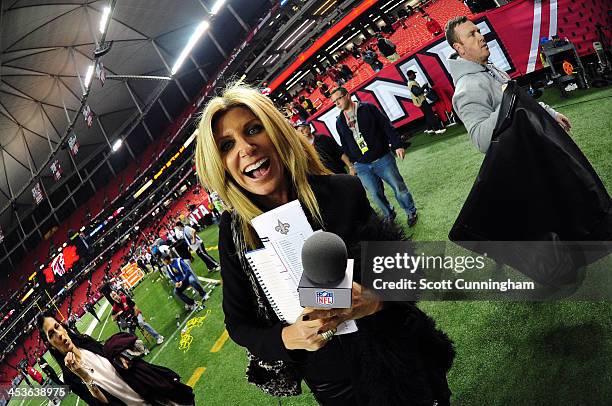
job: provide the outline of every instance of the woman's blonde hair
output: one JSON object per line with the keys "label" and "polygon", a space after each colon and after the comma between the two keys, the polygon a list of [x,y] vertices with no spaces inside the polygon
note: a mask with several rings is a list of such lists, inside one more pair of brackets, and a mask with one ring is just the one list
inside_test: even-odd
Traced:
{"label": "woman's blonde hair", "polygon": [[195,156],[197,173],[202,183],[210,189],[218,192],[222,200],[235,210],[239,216],[246,243],[252,249],[256,244],[256,234],[250,225],[251,220],[263,212],[249,198],[245,190],[236,183],[225,168],[213,134],[213,127],[223,114],[236,107],[244,107],[250,110],[261,122],[276,149],[297,193],[299,199],[316,220],[322,223],[319,207],[312,189],[307,180],[307,175],[326,174],[332,173],[323,166],[314,147],[292,127],[285,117],[276,108],[270,99],[253,88],[242,84],[238,85],[230,85],[221,95],[214,98],[207,103],[199,123]]}

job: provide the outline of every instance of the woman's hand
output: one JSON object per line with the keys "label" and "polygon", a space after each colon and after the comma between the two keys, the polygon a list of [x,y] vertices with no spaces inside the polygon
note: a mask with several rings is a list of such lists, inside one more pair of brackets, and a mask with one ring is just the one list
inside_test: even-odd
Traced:
{"label": "woman's hand", "polygon": [[318,309],[311,312],[309,317],[318,319],[325,320],[325,325],[324,323],[320,331],[325,331],[335,329],[341,323],[347,320],[356,320],[374,314],[382,309],[383,304],[375,293],[370,290],[362,288],[363,286],[353,281],[352,290],[352,307],[348,309]]}
{"label": "woman's hand", "polygon": [[91,381],[92,378],[82,366],[79,360],[73,352],[68,352],[65,357],[64,360],[65,365],[74,373],[78,376],[84,381],[87,382]]}
{"label": "woman's hand", "polygon": [[289,350],[302,349],[310,351],[315,351],[323,347],[328,342],[319,334],[328,330],[321,330],[326,322],[330,322],[325,318],[314,318],[310,315],[315,311],[307,307],[295,323],[283,328],[282,333],[282,340],[285,346]]}
{"label": "woman's hand", "polygon": [[82,366],[79,360],[73,352],[68,352],[65,357],[64,360],[65,365],[74,373],[81,378],[84,383],[86,384],[88,389],[93,396],[100,401],[105,404],[109,403],[106,397],[101,391],[93,382],[93,378],[89,374]]}

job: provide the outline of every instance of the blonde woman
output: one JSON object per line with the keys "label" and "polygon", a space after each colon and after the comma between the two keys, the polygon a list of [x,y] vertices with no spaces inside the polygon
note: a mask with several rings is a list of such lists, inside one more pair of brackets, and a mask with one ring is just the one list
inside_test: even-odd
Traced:
{"label": "blonde woman", "polygon": [[[219,228],[219,247],[223,285],[223,307],[227,330],[234,341],[246,348],[250,363],[247,372],[249,380],[268,393],[277,396],[297,395],[301,392],[300,381],[304,379],[319,403],[326,405],[418,405],[449,404],[450,393],[446,381],[446,372],[450,367],[454,353],[449,338],[434,328],[434,323],[411,303],[383,303],[376,296],[359,285],[360,271],[355,271],[353,307],[340,312],[306,309],[301,317],[290,325],[281,323],[268,302],[245,258],[245,252],[263,246],[250,223],[255,216],[298,198],[314,230],[323,229],[337,234],[346,242],[351,259],[360,257],[360,240],[390,240],[402,238],[401,232],[384,224],[374,213],[358,178],[350,175],[332,175],[320,162],[316,152],[304,137],[300,137],[270,100],[255,90],[242,86],[233,86],[208,103],[201,118],[196,150],[196,164],[199,176],[206,186],[216,191],[229,208],[222,216]],[[329,334],[341,321],[355,319],[360,331],[339,337]]]}

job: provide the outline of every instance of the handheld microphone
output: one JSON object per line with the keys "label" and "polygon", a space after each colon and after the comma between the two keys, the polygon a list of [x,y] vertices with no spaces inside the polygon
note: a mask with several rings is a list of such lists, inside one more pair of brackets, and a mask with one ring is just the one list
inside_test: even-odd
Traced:
{"label": "handheld microphone", "polygon": [[347,248],[343,241],[338,235],[328,232],[315,232],[304,243],[301,254],[303,273],[298,288],[301,306],[319,308],[350,308],[352,304],[353,260],[347,258]]}

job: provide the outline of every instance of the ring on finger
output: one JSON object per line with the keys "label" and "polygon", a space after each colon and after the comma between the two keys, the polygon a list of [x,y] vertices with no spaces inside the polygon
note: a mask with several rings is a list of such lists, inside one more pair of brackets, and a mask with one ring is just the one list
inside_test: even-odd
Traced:
{"label": "ring on finger", "polygon": [[335,330],[331,329],[333,330],[324,331],[326,332],[321,333],[321,337],[326,341],[332,340],[331,339],[335,333]]}

